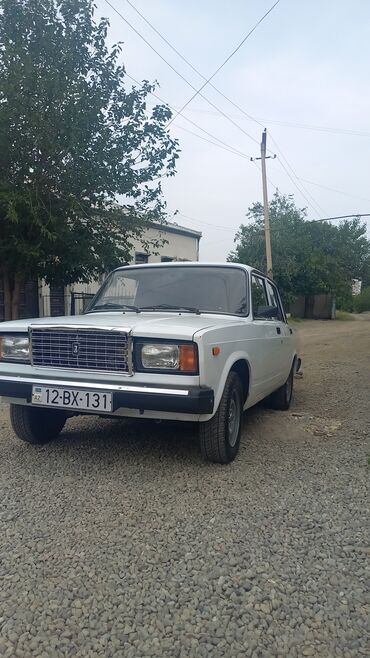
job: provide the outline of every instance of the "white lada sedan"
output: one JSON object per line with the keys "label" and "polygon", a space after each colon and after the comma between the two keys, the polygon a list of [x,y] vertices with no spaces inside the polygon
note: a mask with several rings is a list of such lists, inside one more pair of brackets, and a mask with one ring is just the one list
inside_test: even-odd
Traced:
{"label": "white lada sedan", "polygon": [[12,426],[19,438],[31,444],[45,444],[60,433],[68,416],[90,414],[198,422],[201,454],[210,462],[229,463],[238,453],[244,411],[266,397],[273,408],[285,410],[290,406],[294,375],[299,363],[294,333],[287,323],[278,291],[274,283],[260,272],[240,264],[167,263],[152,265],[128,266],[117,269],[110,274],[84,315],[13,321],[0,324],[0,395],[9,403]]}

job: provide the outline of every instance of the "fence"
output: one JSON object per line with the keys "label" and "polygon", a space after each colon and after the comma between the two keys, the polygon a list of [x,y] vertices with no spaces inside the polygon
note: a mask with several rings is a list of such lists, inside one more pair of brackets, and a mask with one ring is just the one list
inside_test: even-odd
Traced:
{"label": "fence", "polygon": [[76,292],[71,292],[71,296],[70,315],[79,315],[84,313],[89,304],[91,300],[95,295],[91,293]]}
{"label": "fence", "polygon": [[69,295],[62,293],[53,293],[46,295],[41,295],[40,312],[41,317],[54,317],[68,315],[79,315],[83,314],[94,295],[89,293],[81,293],[73,292]]}
{"label": "fence", "polygon": [[335,297],[331,294],[318,294],[316,295],[311,295],[301,296],[296,299],[294,303],[290,304],[290,312],[292,316],[300,318],[323,319],[335,319]]}
{"label": "fence", "polygon": [[[64,294],[64,292],[55,292],[45,295],[41,295],[38,301],[37,286],[32,281],[32,284],[27,284],[22,292],[20,302],[20,318],[53,317],[68,315],[80,315],[84,313],[94,294],[81,292],[73,292],[69,295]],[[4,320],[5,315],[4,310],[4,297],[0,278],[0,322]]]}

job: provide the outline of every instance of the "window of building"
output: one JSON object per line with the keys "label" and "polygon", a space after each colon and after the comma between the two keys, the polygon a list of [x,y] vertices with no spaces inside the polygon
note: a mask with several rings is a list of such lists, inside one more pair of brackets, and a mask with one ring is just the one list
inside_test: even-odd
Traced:
{"label": "window of building", "polygon": [[136,252],[135,255],[135,263],[138,264],[144,264],[148,263],[149,259],[149,254],[141,252]]}

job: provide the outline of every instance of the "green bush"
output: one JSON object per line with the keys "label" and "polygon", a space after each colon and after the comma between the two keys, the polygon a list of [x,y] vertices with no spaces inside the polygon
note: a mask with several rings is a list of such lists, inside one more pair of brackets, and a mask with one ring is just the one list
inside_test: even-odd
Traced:
{"label": "green bush", "polygon": [[348,312],[353,312],[354,308],[354,297],[353,297],[351,292],[346,292],[348,293],[341,294],[336,296],[336,309]]}
{"label": "green bush", "polygon": [[354,296],[353,301],[354,299],[354,312],[361,313],[366,311],[370,311],[370,287],[366,287],[368,288],[363,289],[360,295]]}

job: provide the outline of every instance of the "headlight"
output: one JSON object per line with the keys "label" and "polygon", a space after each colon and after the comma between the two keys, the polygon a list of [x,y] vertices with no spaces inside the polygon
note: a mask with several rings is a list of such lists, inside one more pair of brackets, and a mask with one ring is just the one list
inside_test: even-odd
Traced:
{"label": "headlight", "polygon": [[197,347],[193,344],[166,344],[162,343],[152,344],[141,344],[138,345],[139,366],[143,370],[163,370],[177,372],[181,373],[196,374],[198,370]]}
{"label": "headlight", "polygon": [[29,342],[28,335],[16,334],[14,335],[4,335],[0,336],[0,359],[4,360],[25,361],[29,361],[30,354],[29,353]]}

